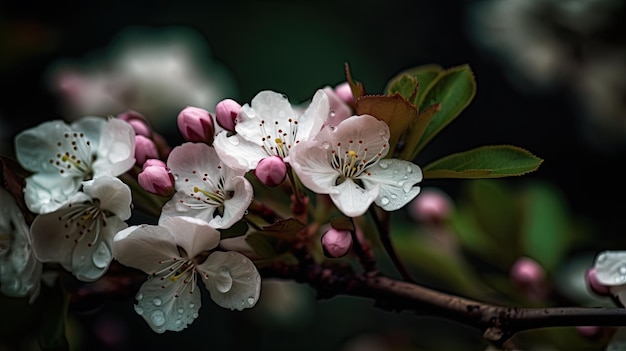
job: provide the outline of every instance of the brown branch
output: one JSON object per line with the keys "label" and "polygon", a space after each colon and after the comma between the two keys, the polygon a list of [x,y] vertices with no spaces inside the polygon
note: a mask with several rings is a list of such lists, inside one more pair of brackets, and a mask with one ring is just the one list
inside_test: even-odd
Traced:
{"label": "brown branch", "polygon": [[626,309],[614,308],[562,307],[538,308],[525,308],[493,305],[444,293],[412,283],[392,279],[377,273],[356,274],[347,266],[331,265],[319,265],[297,266],[276,262],[260,270],[264,277],[291,279],[308,284],[317,290],[319,298],[328,298],[339,295],[355,296],[373,299],[377,307],[392,311],[412,311],[421,315],[430,315],[455,321],[475,328],[481,331],[485,339],[500,348],[516,333],[527,330],[551,327],[594,325],[595,326],[626,326]]}

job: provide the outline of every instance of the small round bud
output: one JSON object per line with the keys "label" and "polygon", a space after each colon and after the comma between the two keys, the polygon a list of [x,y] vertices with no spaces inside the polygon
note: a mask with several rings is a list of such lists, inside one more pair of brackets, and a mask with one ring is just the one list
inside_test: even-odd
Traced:
{"label": "small round bud", "polygon": [[151,138],[152,134],[152,130],[145,116],[138,112],[131,110],[125,112],[118,115],[118,118],[125,121],[131,125],[137,135],[141,135],[146,137]]}
{"label": "small round bud", "polygon": [[159,157],[159,153],[155,144],[152,140],[142,135],[135,135],[135,153],[136,163],[143,166],[147,159],[154,159]]}
{"label": "small round bud", "polygon": [[610,295],[610,287],[602,284],[598,279],[594,268],[592,268],[587,271],[585,278],[587,285],[591,291],[597,294],[602,296],[606,296]]}
{"label": "small round bud", "polygon": [[235,131],[235,120],[242,108],[240,104],[235,101],[231,99],[225,99],[216,104],[216,120],[219,125],[226,130],[231,131]]}
{"label": "small round bud", "polygon": [[212,144],[215,132],[212,115],[207,111],[201,108],[193,107],[187,107],[179,113],[177,120],[177,124],[180,132],[185,140],[193,142],[200,142]]}
{"label": "small round bud", "polygon": [[323,234],[321,241],[324,253],[327,257],[334,258],[338,258],[346,255],[349,251],[351,247],[352,243],[352,237],[350,232],[345,230],[339,230],[332,228]]}
{"label": "small round bud", "polygon": [[351,88],[349,83],[348,82],[344,82],[344,83],[337,85],[334,90],[335,94],[345,103],[349,105],[353,105],[355,103]]}
{"label": "small round bud", "polygon": [[524,257],[520,257],[512,266],[510,270],[510,277],[512,282],[525,294],[527,298],[534,300],[541,300],[547,295],[548,291],[546,283],[546,273],[542,266],[532,258]]}
{"label": "small round bud", "polygon": [[598,337],[602,332],[602,328],[598,326],[576,326],[575,328],[580,335],[586,338],[588,338],[592,339]]}
{"label": "small round bud", "polygon": [[270,156],[263,159],[258,163],[254,173],[261,183],[269,187],[275,187],[282,183],[285,179],[287,170],[286,166],[284,162],[281,157],[275,156]]}
{"label": "small round bud", "polygon": [[165,165],[162,161],[154,159],[149,159],[144,164],[143,170],[138,176],[138,182],[142,188],[151,193],[163,196],[171,196],[174,192],[174,180],[173,176],[165,166]]}
{"label": "small round bud", "polygon": [[435,188],[422,189],[421,193],[412,201],[409,207],[409,213],[414,220],[422,223],[433,224],[437,224],[449,218],[453,210],[453,203],[451,198],[444,192]]}

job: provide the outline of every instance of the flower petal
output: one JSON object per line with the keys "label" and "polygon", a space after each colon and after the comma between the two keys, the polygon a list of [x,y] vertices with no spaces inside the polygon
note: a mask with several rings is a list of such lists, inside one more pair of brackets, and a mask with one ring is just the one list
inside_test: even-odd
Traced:
{"label": "flower petal", "polygon": [[220,233],[208,224],[206,221],[190,217],[176,216],[178,217],[169,217],[159,221],[159,225],[169,230],[176,240],[176,244],[185,250],[189,258],[193,258],[202,252],[210,250],[214,248],[218,245],[220,237]]}
{"label": "flower petal", "polygon": [[136,161],[134,156],[135,150],[135,132],[131,125],[126,122],[116,118],[110,118],[107,122],[102,130],[100,137],[100,142],[97,149],[97,156],[92,166],[94,174],[94,178],[104,175],[118,176],[132,168]]}
{"label": "flower petal", "polygon": [[599,282],[604,285],[609,286],[626,285],[626,251],[604,251],[597,256],[595,263],[595,271]]}
{"label": "flower petal", "polygon": [[77,242],[72,255],[72,266],[71,273],[79,280],[89,282],[99,279],[107,270],[113,258],[112,249],[112,243],[114,235],[123,229],[127,228],[127,224],[114,215],[106,220],[106,224],[86,234],[82,239]]}
{"label": "flower petal", "polygon": [[23,131],[16,136],[15,143],[16,156],[21,165],[27,170],[35,172],[42,172],[54,174],[59,174],[59,170],[48,160],[55,159],[55,155],[57,151],[57,144],[63,137],[67,133],[74,133],[73,129],[61,120],[55,120],[43,123],[33,128]]}
{"label": "flower petal", "polygon": [[339,210],[347,216],[352,217],[363,215],[378,196],[379,192],[379,184],[364,189],[355,183],[350,179],[348,179],[336,187],[338,193],[331,193],[330,197]]}
{"label": "flower petal", "polygon": [[[43,262],[60,262],[66,269],[71,270],[71,259],[73,250],[76,243],[75,240],[80,236],[83,229],[81,226],[73,225],[69,225],[65,219],[76,212],[76,207],[73,207],[68,204],[51,213],[41,214],[36,217],[31,225],[30,232],[33,250],[38,259]],[[69,202],[82,202],[91,200],[88,196],[82,193],[77,193]]]}
{"label": "flower petal", "polygon": [[359,178],[363,183],[366,188],[372,187],[376,184],[380,184],[380,191],[375,203],[386,211],[393,211],[399,209],[415,198],[420,193],[420,187],[414,186],[422,180],[422,170],[416,165],[407,161],[396,159],[383,159],[376,164],[368,168],[367,173],[363,173]]}
{"label": "flower petal", "polygon": [[188,284],[184,283],[183,279],[179,279],[173,282],[168,279],[162,280],[157,277],[150,279],[143,284],[136,296],[137,303],[134,307],[137,314],[141,315],[151,328],[158,333],[162,333],[167,330],[172,331],[179,331],[184,329],[196,319],[201,305],[201,294],[199,289],[189,287],[190,284],[196,284],[193,281]]}
{"label": "flower petal", "polygon": [[261,278],[253,262],[245,256],[235,252],[221,252],[217,251],[208,256],[205,262],[197,267],[198,271],[202,273],[203,280],[206,287],[210,294],[212,300],[221,307],[226,308],[240,310],[253,307],[258,300],[260,292]]}
{"label": "flower petal", "polygon": [[192,217],[204,220],[204,221],[209,222],[214,218],[214,214],[216,207],[202,202],[202,201],[190,196],[185,190],[177,191],[172,198],[166,202],[161,211],[159,221],[169,217],[184,216]]}
{"label": "flower petal", "polygon": [[263,158],[269,155],[263,148],[262,145],[245,139],[239,135],[228,136],[228,132],[219,132],[215,138],[213,145],[219,157],[223,162],[228,167],[246,172],[250,170],[255,169],[259,161]]}
{"label": "flower petal", "polygon": [[168,263],[162,263],[163,261],[180,257],[174,236],[164,227],[148,225],[141,225],[127,228],[117,233],[113,240],[113,254],[115,259],[124,265],[142,270],[149,274],[154,274],[167,267]]}
{"label": "flower petal", "polygon": [[317,193],[324,194],[330,194],[337,193],[338,190],[335,185],[339,176],[339,172],[332,168],[327,153],[329,152],[323,147],[323,143],[318,141],[302,141],[291,149],[289,157],[289,163],[296,173],[304,186]]}
{"label": "flower petal", "polygon": [[[272,91],[266,90],[258,93],[251,101],[250,105],[246,104],[242,107],[242,111],[239,113],[235,127],[236,132],[243,138],[252,142],[261,144],[263,139],[269,134],[263,130],[259,125],[263,120],[272,131],[275,129],[289,130],[289,119],[295,120],[296,116],[290,103],[285,95]],[[273,138],[277,137],[274,132],[270,132]]]}
{"label": "flower petal", "polygon": [[251,202],[253,197],[253,190],[252,186],[248,180],[241,176],[237,176],[232,180],[234,188],[233,196],[231,198],[224,200],[224,211],[223,216],[216,216],[208,223],[213,227],[217,229],[225,229],[230,227],[243,217]]}
{"label": "flower petal", "polygon": [[71,196],[75,195],[80,188],[81,182],[81,178],[71,177],[64,177],[60,176],[56,177],[45,173],[36,173],[26,179],[26,186],[24,190],[24,199],[29,210],[35,213],[49,213],[55,211],[68,201]]}
{"label": "flower petal", "polygon": [[91,197],[100,201],[100,208],[113,213],[121,219],[126,221],[131,215],[131,192],[129,187],[116,177],[106,175],[83,183],[83,192]]}
{"label": "flower petal", "polygon": [[89,140],[93,148],[93,150],[97,150],[99,145],[102,131],[105,126],[107,122],[105,118],[101,117],[91,116],[87,116],[79,119],[73,122],[70,126],[74,131],[78,131],[83,132],[87,140]]}
{"label": "flower petal", "polygon": [[297,119],[298,123],[298,127],[295,139],[295,141],[300,142],[304,140],[308,140],[313,139],[318,132],[319,132],[329,116],[330,110],[330,104],[327,94],[320,88],[314,95],[310,104],[301,116]]}

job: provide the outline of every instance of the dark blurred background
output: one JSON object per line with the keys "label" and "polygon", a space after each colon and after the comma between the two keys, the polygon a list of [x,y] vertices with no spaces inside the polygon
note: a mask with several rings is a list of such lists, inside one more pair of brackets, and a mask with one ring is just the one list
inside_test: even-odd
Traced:
{"label": "dark blurred background", "polygon": [[[202,105],[210,110],[219,99],[229,97],[247,103],[258,91],[268,89],[285,93],[294,104],[308,100],[316,89],[345,82],[344,62],[349,63],[354,78],[364,84],[368,93],[382,93],[387,81],[406,68],[433,63],[448,67],[469,63],[477,79],[477,96],[463,114],[429,145],[416,162],[421,165],[447,154],[486,144],[511,144],[526,148],[546,161],[537,172],[509,182],[547,181],[563,192],[572,212],[589,219],[597,230],[596,250],[625,249],[623,218],[625,208],[622,170],[626,154],[626,7],[623,1],[597,0],[426,1],[386,0],[293,2],[289,1],[150,1],[62,2],[5,0],[0,6],[0,152],[11,155],[15,133],[49,119],[71,120],[86,114],[115,115],[131,107],[145,114],[159,132],[176,139],[175,115],[185,104]],[[75,329],[85,335],[76,342],[84,349],[131,349],[145,344],[155,348],[196,346],[215,349],[280,350],[383,350],[367,340],[368,334],[384,335],[383,340],[411,339],[418,346],[421,333],[437,335],[438,323],[371,310],[371,304],[363,301],[369,312],[358,318],[341,314],[359,301],[334,300],[307,307],[288,307],[301,312],[303,323],[268,321],[264,327],[260,312],[246,312],[244,317],[234,317],[205,301],[201,316],[184,334],[155,336],[135,314],[118,321],[110,309],[131,310],[132,301],[124,301],[87,317],[76,317]],[[167,55],[155,48],[161,43],[184,43],[174,51],[192,58],[189,71],[165,63]],[[79,325],[87,320],[104,324],[117,326],[121,341],[108,344],[89,327]],[[459,181],[437,181],[423,186],[439,186],[454,196],[459,192]],[[460,331],[458,343],[480,344],[480,336]],[[148,63],[127,61],[142,56]],[[148,42],[148,50],[132,54]],[[155,67],[153,71],[141,72],[142,67]]]}

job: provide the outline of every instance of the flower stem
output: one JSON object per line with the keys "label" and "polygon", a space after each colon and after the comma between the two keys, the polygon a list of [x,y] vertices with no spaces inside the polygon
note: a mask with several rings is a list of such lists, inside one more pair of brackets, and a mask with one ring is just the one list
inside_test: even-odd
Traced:
{"label": "flower stem", "polygon": [[414,282],[409,272],[400,259],[395,250],[391,240],[389,227],[390,225],[387,211],[380,217],[374,206],[370,206],[369,211],[372,218],[376,226],[382,245],[395,266],[405,281],[410,282]]}

